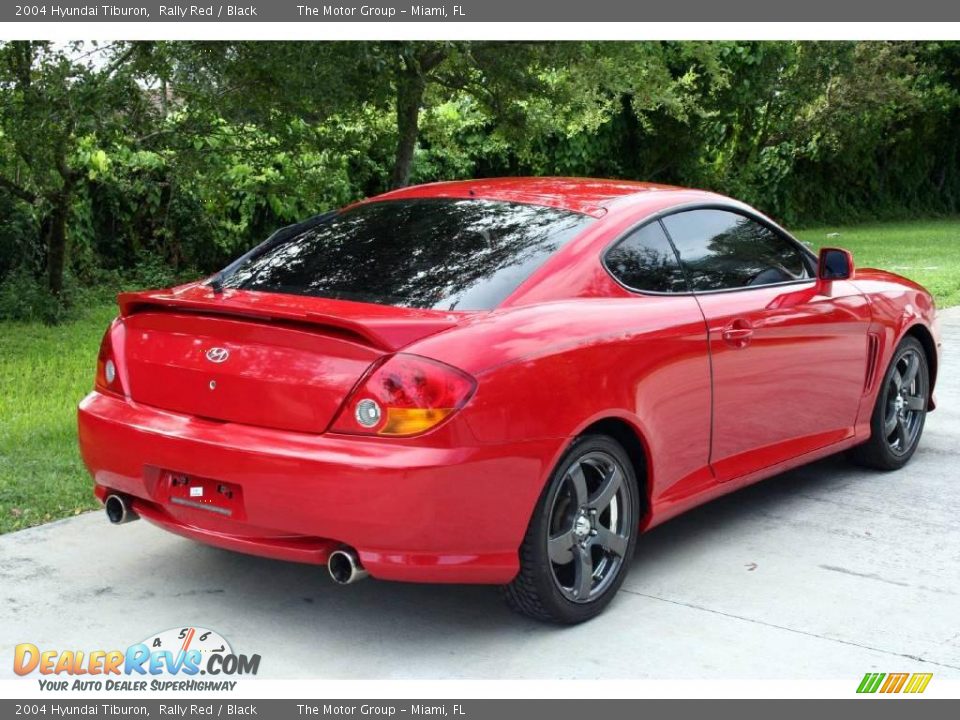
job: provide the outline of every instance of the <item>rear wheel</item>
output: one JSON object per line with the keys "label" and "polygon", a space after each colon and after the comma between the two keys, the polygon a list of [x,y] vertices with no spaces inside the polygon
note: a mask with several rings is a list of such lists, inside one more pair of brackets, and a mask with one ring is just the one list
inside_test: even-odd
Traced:
{"label": "rear wheel", "polygon": [[898,346],[883,379],[871,420],[871,437],[869,441],[850,450],[850,458],[861,465],[882,470],[895,470],[904,466],[915,452],[924,427],[929,391],[929,366],[924,348],[918,340],[908,336]]}
{"label": "rear wheel", "polygon": [[583,622],[599,614],[612,599],[624,580],[634,551],[639,521],[639,493],[632,465],[621,445],[605,435],[588,435],[577,439],[564,455],[541,496],[520,550],[520,571],[512,583],[502,589],[508,604],[517,611],[539,620],[567,624]]}

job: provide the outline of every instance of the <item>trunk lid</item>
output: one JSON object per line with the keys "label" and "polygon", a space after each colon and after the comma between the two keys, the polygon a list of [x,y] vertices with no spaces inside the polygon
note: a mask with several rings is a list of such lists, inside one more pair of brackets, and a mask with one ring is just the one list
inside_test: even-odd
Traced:
{"label": "trunk lid", "polygon": [[318,434],[329,426],[346,397],[371,365],[383,357],[419,339],[455,326],[466,314],[402,308],[298,296],[228,290],[218,295],[199,283],[171,291],[121,294],[118,299],[124,328],[118,359],[132,400],[156,407],[203,418]]}

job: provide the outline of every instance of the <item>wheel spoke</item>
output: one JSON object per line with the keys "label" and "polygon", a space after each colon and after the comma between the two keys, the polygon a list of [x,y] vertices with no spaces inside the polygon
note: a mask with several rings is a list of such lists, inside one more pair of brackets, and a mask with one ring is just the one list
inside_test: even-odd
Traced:
{"label": "wheel spoke", "polygon": [[903,385],[903,378],[901,374],[898,369],[895,369],[891,377],[891,382],[893,383],[896,393],[898,393]]}
{"label": "wheel spoke", "polygon": [[916,378],[920,363],[918,356],[912,352],[906,356],[907,362],[907,367],[902,376],[902,384],[905,386],[910,387]]}
{"label": "wheel spoke", "polygon": [[909,395],[904,398],[907,409],[913,411],[923,411],[925,408],[925,399],[921,396],[911,396]]}
{"label": "wheel spoke", "polygon": [[556,564],[563,565],[571,562],[574,558],[572,549],[576,542],[575,537],[572,530],[553,537],[549,538],[548,543],[548,554],[550,561]]}
{"label": "wheel spoke", "polygon": [[624,557],[628,542],[628,538],[620,535],[605,527],[600,526],[596,528],[596,535],[594,539],[594,543],[599,545],[620,557]]}
{"label": "wheel spoke", "polygon": [[577,505],[581,507],[586,504],[588,497],[586,482],[582,466],[578,463],[569,468],[568,475],[574,487]]}
{"label": "wheel spoke", "polygon": [[579,545],[575,549],[575,571],[574,590],[578,598],[587,598],[592,587],[593,573],[593,565],[592,556],[589,548]]}
{"label": "wheel spoke", "polygon": [[896,435],[899,442],[900,451],[902,452],[906,451],[908,444],[908,433],[906,425],[903,419],[898,417],[896,428]]}
{"label": "wheel spoke", "polygon": [[605,476],[598,490],[588,503],[591,508],[601,512],[608,507],[621,486],[623,478],[619,468],[614,464],[611,469]]}
{"label": "wheel spoke", "polygon": [[889,438],[896,428],[898,423],[898,414],[894,409],[885,420],[884,425],[884,437]]}

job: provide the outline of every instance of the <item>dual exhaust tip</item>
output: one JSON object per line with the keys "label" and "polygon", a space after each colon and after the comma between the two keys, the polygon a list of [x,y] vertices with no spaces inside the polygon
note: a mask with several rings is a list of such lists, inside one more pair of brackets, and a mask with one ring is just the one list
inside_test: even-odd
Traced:
{"label": "dual exhaust tip", "polygon": [[128,523],[139,519],[139,515],[134,512],[128,499],[120,495],[112,494],[107,497],[104,504],[106,514],[110,523],[116,525]]}
{"label": "dual exhaust tip", "polygon": [[327,565],[330,576],[335,583],[341,585],[348,585],[368,577],[368,573],[362,566],[355,552],[351,549],[339,549],[330,554]]}
{"label": "dual exhaust tip", "polygon": [[[341,585],[348,585],[359,581],[368,577],[368,572],[363,568],[355,551],[348,548],[336,550],[329,555],[327,566],[330,576],[335,583]],[[110,523],[116,525],[128,523],[139,519],[139,515],[132,509],[130,502],[126,497],[112,493],[106,499],[104,505],[106,514]]]}

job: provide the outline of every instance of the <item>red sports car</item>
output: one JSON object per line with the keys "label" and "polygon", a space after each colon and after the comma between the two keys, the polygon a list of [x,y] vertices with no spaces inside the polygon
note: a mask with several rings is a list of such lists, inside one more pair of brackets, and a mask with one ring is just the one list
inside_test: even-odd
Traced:
{"label": "red sports car", "polygon": [[639,533],[698,504],[793,467],[845,449],[862,464],[889,471],[903,466],[915,451],[932,401],[940,346],[933,299],[921,286],[888,272],[855,269],[849,252],[823,248],[818,257],[771,220],[740,202],[704,191],[618,181],[554,178],[446,182],[402,189],[282,229],[212,278],[169,290],[121,294],[120,312],[101,342],[95,389],[79,406],[81,452],[112,523],[144,517],[168,530],[221,548],[327,566],[338,584],[366,577],[407,581],[499,584],[512,607],[543,620],[574,624],[600,613],[624,581]]}

